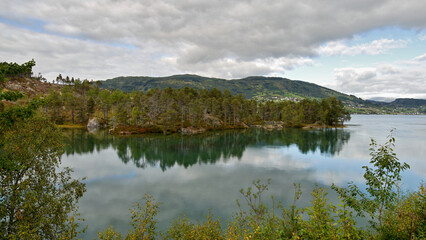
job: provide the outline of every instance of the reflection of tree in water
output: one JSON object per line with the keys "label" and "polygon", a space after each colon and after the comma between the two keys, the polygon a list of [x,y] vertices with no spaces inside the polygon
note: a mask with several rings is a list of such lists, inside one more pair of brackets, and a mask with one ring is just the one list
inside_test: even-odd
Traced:
{"label": "reflection of tree in water", "polygon": [[272,146],[285,146],[296,145],[302,153],[315,152],[318,150],[323,154],[333,155],[341,151],[343,145],[347,143],[350,137],[350,133],[341,129],[331,129],[312,131],[306,131],[299,129],[286,129],[282,131],[267,131],[259,129],[253,129],[242,131],[225,131],[211,132],[200,135],[192,136],[182,136],[174,135],[170,136],[158,135],[153,135],[122,137],[112,136],[105,132],[100,132],[93,134],[87,132],[83,130],[72,130],[65,131],[64,143],[66,144],[65,151],[66,155],[90,153],[111,147],[116,151],[118,156],[124,163],[133,162],[137,167],[144,168],[149,165],[153,166],[158,164],[163,171],[176,165],[187,167],[196,164],[213,164],[221,159],[225,161],[232,157],[237,157],[239,160],[247,147]]}
{"label": "reflection of tree in water", "polygon": [[344,145],[349,141],[350,137],[350,133],[342,129],[326,129],[311,131],[307,131],[299,129],[286,129],[279,135],[281,135],[280,139],[282,144],[286,146],[289,146],[293,144],[297,145],[300,151],[305,154],[319,150],[321,154],[327,154],[332,156],[341,151]]}

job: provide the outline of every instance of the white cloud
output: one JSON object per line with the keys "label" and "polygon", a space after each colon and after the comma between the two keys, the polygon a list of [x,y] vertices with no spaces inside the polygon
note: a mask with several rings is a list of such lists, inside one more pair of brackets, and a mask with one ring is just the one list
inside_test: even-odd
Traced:
{"label": "white cloud", "polygon": [[193,64],[189,64],[184,61],[178,61],[176,58],[170,59],[172,65],[176,65],[178,69],[185,71],[191,71],[191,69],[201,69],[197,71],[193,71],[193,73],[212,77],[217,76],[229,79],[236,78],[241,78],[249,76],[283,76],[285,72],[299,66],[309,65],[313,65],[313,60],[309,58],[286,58],[275,58],[257,59],[250,61],[244,61],[244,60],[228,58],[215,60],[210,62],[205,62],[201,61]]}
{"label": "white cloud", "polygon": [[41,72],[46,77],[51,80],[55,78],[59,73],[66,75],[82,78],[93,79],[103,79],[113,77],[120,75],[156,75],[154,74],[167,75],[179,72],[173,66],[166,64],[164,54],[168,52],[157,45],[147,43],[147,47],[143,49],[131,49],[124,46],[117,46],[109,44],[101,44],[91,41],[51,35],[44,33],[35,33],[28,30],[16,29],[4,24],[0,24],[0,38],[3,42],[0,46],[0,56],[8,61],[22,63],[34,58],[37,64],[34,70],[35,73]]}
{"label": "white cloud", "polygon": [[[99,0],[90,1],[72,0],[67,1],[43,0],[26,1],[22,0],[0,2],[0,15],[9,19],[34,18],[46,22],[45,30],[55,33],[90,39],[94,41],[130,43],[142,49],[146,48],[146,42],[156,42],[167,48],[179,48],[185,45],[193,47],[184,52],[177,50],[183,55],[178,55],[179,60],[188,64],[202,62],[213,62],[219,59],[236,58],[246,61],[252,61],[256,59],[290,57],[305,57],[315,55],[317,47],[326,42],[352,37],[355,34],[386,26],[396,26],[412,28],[426,28],[426,17],[422,10],[426,8],[426,2],[421,1],[407,0],[402,6],[399,1],[393,0],[376,2],[366,1],[315,1],[305,2],[264,0],[244,1],[203,1],[165,0],[161,1]],[[394,42],[379,41],[372,43],[374,48],[361,50],[374,54],[382,48],[393,46]]]}
{"label": "white cloud", "polygon": [[403,48],[407,46],[408,41],[404,40],[384,39],[380,39],[378,40],[374,40],[371,42],[352,46],[348,46],[343,40],[337,41],[328,42],[323,46],[319,47],[317,51],[319,55],[329,55],[327,56],[336,55],[348,55],[352,56],[361,54],[374,55],[383,54],[388,52],[389,50],[399,48]]}
{"label": "white cloud", "polygon": [[[403,4],[396,0],[374,1],[326,0],[322,1],[260,0],[247,1],[153,0],[138,1],[126,0],[94,0],[90,1],[76,0],[60,1],[54,0],[12,1],[0,0],[0,55],[4,61],[16,61],[23,62],[33,58],[38,62],[36,70],[51,78],[60,73],[77,77],[99,79],[125,75],[144,75],[159,76],[181,73],[195,73],[215,77],[237,78],[252,75],[284,75],[286,71],[301,66],[312,65],[314,57],[320,54],[332,55],[383,54],[392,49],[404,47],[410,43],[403,40],[382,38],[368,43],[350,46],[341,40],[379,28],[391,27],[421,30],[426,28],[425,1],[407,0]],[[362,78],[379,79],[383,73],[353,73],[341,70],[335,73],[339,76],[345,74],[356,79],[360,84],[365,82]],[[403,79],[403,74],[409,70],[393,74]],[[416,70],[422,76],[422,70]]]}
{"label": "white cloud", "polygon": [[336,90],[352,94],[367,99],[374,97],[406,97],[426,99],[426,86],[425,82],[426,76],[426,64],[414,66],[404,65],[406,66],[401,66],[396,63],[394,64],[384,64],[368,68],[338,68],[334,70],[334,75],[335,79],[338,83],[334,86]]}
{"label": "white cloud", "polygon": [[426,54],[423,54],[423,55],[415,57],[414,59],[413,57],[413,61],[422,62],[420,61],[425,61],[426,59]]}

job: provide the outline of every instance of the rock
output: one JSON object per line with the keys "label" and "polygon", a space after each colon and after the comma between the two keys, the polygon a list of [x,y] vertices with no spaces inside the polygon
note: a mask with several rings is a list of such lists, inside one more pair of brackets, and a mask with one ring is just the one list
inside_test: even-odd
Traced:
{"label": "rock", "polygon": [[269,130],[279,130],[283,129],[283,127],[284,123],[281,121],[265,121],[263,127],[264,129]]}
{"label": "rock", "polygon": [[204,121],[210,126],[214,128],[221,128],[223,126],[223,122],[219,118],[209,115],[210,114],[205,114],[204,117]]}
{"label": "rock", "polygon": [[318,124],[314,123],[316,124],[309,124],[302,127],[303,130],[320,129],[325,128],[327,127],[324,125]]}
{"label": "rock", "polygon": [[202,133],[206,131],[206,129],[202,128],[186,127],[188,128],[182,128],[181,130],[181,134],[184,135],[192,135]]}
{"label": "rock", "polygon": [[24,88],[20,85],[15,83],[10,83],[7,85],[8,89],[9,89],[13,91],[22,91],[23,89]]}
{"label": "rock", "polygon": [[100,127],[101,129],[101,123],[99,119],[97,118],[93,118],[89,120],[87,126],[88,131],[97,131]]}

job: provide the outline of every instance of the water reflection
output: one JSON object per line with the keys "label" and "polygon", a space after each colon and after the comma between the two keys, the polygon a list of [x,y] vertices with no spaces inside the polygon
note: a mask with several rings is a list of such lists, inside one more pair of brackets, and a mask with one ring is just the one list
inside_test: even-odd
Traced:
{"label": "water reflection", "polygon": [[[162,203],[158,217],[159,229],[165,229],[175,217],[183,213],[194,221],[202,219],[210,210],[225,223],[237,209],[235,199],[242,201],[238,189],[248,187],[253,180],[272,178],[272,183],[266,196],[273,195],[287,206],[293,202],[293,183],[301,183],[303,194],[297,205],[305,208],[310,200],[310,193],[315,186],[329,187],[332,182],[343,187],[352,180],[364,190],[363,167],[369,163],[369,145],[371,136],[383,143],[391,128],[396,128],[395,135],[397,142],[396,151],[398,158],[411,164],[411,169],[403,174],[403,184],[411,190],[417,189],[419,182],[426,180],[425,155],[426,116],[364,116],[354,115],[348,128],[313,131],[305,131],[298,129],[268,132],[257,129],[237,131],[212,132],[192,137],[152,135],[124,137],[115,137],[103,132],[91,134],[81,130],[68,130],[64,140],[68,145],[62,159],[63,165],[74,169],[73,177],[80,178],[87,177],[87,191],[79,202],[81,217],[85,218],[88,229],[81,237],[86,240],[96,238],[96,232],[108,228],[111,224],[124,234],[129,230],[130,215],[129,210],[134,202],[140,201],[144,193],[148,193]],[[331,190],[328,199],[336,201],[337,197]]]}
{"label": "water reflection", "polygon": [[213,164],[222,159],[225,163],[229,158],[236,158],[240,159],[247,147],[254,147],[275,146],[279,147],[296,145],[300,152],[304,154],[319,152],[324,155],[333,156],[341,151],[343,147],[350,139],[350,132],[343,129],[329,129],[310,131],[298,129],[287,129],[280,131],[268,131],[260,129],[252,129],[241,131],[229,131],[211,132],[200,135],[190,136],[184,136],[174,135],[170,136],[158,135],[151,135],[124,137],[111,136],[107,132],[89,133],[87,131],[71,129],[64,131],[65,135],[64,142],[66,144],[65,151],[66,155],[93,153],[96,149],[97,152],[104,149],[113,148],[123,163],[127,163],[131,162],[139,168],[143,168],[159,165],[163,171],[164,171],[176,165],[182,166],[186,168],[195,164]]}

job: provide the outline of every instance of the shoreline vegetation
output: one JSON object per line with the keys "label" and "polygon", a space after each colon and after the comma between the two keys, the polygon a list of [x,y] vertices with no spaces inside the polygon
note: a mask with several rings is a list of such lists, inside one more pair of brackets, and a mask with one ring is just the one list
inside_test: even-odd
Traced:
{"label": "shoreline vegetation", "polygon": [[[84,229],[78,213],[78,201],[86,190],[84,179],[72,179],[70,168],[60,169],[60,158],[64,151],[61,132],[55,124],[84,123],[96,117],[106,121],[98,123],[116,127],[123,126],[152,127],[159,128],[161,132],[168,133],[187,127],[212,129],[235,128],[268,123],[272,126],[279,121],[287,127],[301,127],[306,124],[339,125],[350,118],[341,101],[334,98],[320,100],[303,100],[299,102],[272,102],[260,103],[230,94],[229,91],[184,89],[179,90],[169,89],[127,93],[100,89],[86,81],[75,80],[72,85],[62,86],[43,95],[29,97],[24,94],[1,94],[7,100],[0,103],[0,239],[76,239]],[[98,233],[98,239],[411,239],[424,239],[426,235],[426,189],[423,182],[415,192],[401,192],[395,187],[401,180],[401,172],[409,168],[408,164],[399,161],[394,152],[395,140],[391,134],[382,146],[373,139],[370,145],[371,164],[363,167],[365,171],[364,177],[367,188],[362,189],[350,182],[347,187],[331,186],[340,197],[340,203],[336,204],[327,200],[327,189],[317,188],[311,192],[313,199],[307,208],[297,208],[296,203],[301,197],[300,185],[294,184],[294,201],[290,208],[285,208],[271,196],[272,204],[267,205],[264,196],[269,187],[269,182],[254,181],[252,187],[240,191],[245,202],[237,202],[237,212],[224,228],[220,219],[214,218],[214,213],[209,214],[204,221],[195,223],[183,216],[174,220],[164,233],[157,231],[157,216],[160,206],[151,195],[146,194],[142,204],[136,203],[131,212],[131,229],[125,237],[112,227]],[[15,76],[28,77],[35,63],[31,61],[22,66],[15,64],[0,64],[0,80],[3,84]],[[371,220],[367,228],[358,227],[354,215]]]}

